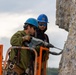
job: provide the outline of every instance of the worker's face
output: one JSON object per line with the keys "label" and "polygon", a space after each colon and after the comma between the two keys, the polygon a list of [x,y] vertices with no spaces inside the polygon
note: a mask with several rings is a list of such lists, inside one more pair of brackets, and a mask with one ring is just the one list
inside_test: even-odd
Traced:
{"label": "worker's face", "polygon": [[42,31],[46,29],[47,23],[43,22],[39,22],[38,25],[40,30],[42,30]]}
{"label": "worker's face", "polygon": [[30,35],[34,35],[36,31],[36,28],[34,27],[30,27],[29,31],[30,33]]}

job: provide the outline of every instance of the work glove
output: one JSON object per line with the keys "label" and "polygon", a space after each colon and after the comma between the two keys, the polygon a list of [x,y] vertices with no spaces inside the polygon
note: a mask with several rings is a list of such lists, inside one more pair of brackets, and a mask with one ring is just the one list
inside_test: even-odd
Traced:
{"label": "work glove", "polygon": [[27,35],[21,38],[23,38],[23,41],[30,41],[31,40],[31,36],[29,35]]}

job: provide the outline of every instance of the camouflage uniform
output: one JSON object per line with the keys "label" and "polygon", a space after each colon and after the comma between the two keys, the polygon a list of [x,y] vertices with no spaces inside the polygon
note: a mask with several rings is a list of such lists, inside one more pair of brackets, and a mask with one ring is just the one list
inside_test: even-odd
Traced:
{"label": "camouflage uniform", "polygon": [[[17,59],[14,60],[19,61],[19,63],[16,62],[19,68],[20,68],[25,71],[27,69],[31,62],[31,51],[27,50],[20,50],[20,59],[18,60],[19,59],[15,60]],[[10,42],[12,46],[25,46],[24,43],[23,39],[21,38],[27,34],[24,32],[24,30],[21,31],[19,31],[14,34],[11,39]],[[15,57],[18,50],[16,49],[12,49],[10,53],[10,56],[9,60],[12,61],[13,61]]]}

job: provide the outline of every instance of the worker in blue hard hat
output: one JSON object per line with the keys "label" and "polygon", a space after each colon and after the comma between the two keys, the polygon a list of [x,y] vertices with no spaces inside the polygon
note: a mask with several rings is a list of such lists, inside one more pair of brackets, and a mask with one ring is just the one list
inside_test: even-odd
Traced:
{"label": "worker in blue hard hat", "polygon": [[46,29],[47,31],[47,26],[49,22],[48,21],[48,17],[44,14],[40,14],[37,19],[38,23],[37,35],[37,39],[38,38],[44,41],[49,42],[49,38],[48,38],[47,34],[45,34]]}
{"label": "worker in blue hard hat", "polygon": [[[46,29],[47,31],[48,18],[45,14],[40,14],[37,19],[38,23],[38,28],[36,33],[36,37],[39,39],[40,39],[49,43],[49,39],[47,35],[45,33]],[[44,72],[44,67],[45,63],[44,65],[45,61],[45,58],[47,61],[48,57],[48,56],[46,52],[44,50],[42,57],[42,70],[41,68],[42,72],[41,70],[41,75],[45,75],[43,74]]]}
{"label": "worker in blue hard hat", "polygon": [[[32,62],[31,63],[32,59],[31,61],[31,54],[32,56],[31,51],[27,50],[25,50],[19,49],[21,50],[16,49],[12,49],[10,53],[10,57],[9,58],[10,64],[13,63],[13,64],[12,66],[9,65],[10,67],[11,68],[9,68],[11,72],[8,71],[8,75],[31,75],[29,73],[31,72],[28,72],[29,70],[29,68]],[[24,29],[16,32],[11,38],[10,42],[12,46],[21,46],[19,47],[24,46],[26,46],[25,43],[30,41],[31,37],[29,36],[34,36],[35,32],[36,32],[36,28],[38,28],[38,21],[37,20],[33,18],[30,18],[26,20],[23,27],[24,27]],[[12,67],[14,65],[14,68],[12,68]]]}
{"label": "worker in blue hard hat", "polygon": [[[45,34],[45,33],[47,29],[48,24],[49,22],[48,21],[48,17],[44,14],[40,14],[37,19],[38,23],[38,29],[36,31],[36,36],[37,38],[47,42],[49,43],[49,38],[47,34]],[[42,74],[40,75],[45,75],[43,74],[44,72],[44,64],[45,66],[47,59],[48,61],[49,55],[49,50],[48,52],[44,51],[43,50],[42,61],[42,73],[41,71]],[[58,55],[62,53],[62,50],[60,53],[52,52],[50,50],[50,54],[54,55]],[[52,49],[53,48],[55,47],[55,46],[51,44],[50,43]],[[48,46],[48,48],[49,48],[49,47]],[[38,53],[39,53],[39,52],[38,51]]]}
{"label": "worker in blue hard hat", "polygon": [[[44,14],[40,14],[37,19],[38,23],[38,27],[36,35],[37,38],[47,42],[49,43],[49,39],[47,34],[45,34],[46,29],[47,31],[47,26],[49,22],[48,21],[48,17]],[[49,53],[45,51],[44,50],[42,57],[42,68],[41,75],[45,75],[43,74],[44,72],[44,66],[46,62],[46,60],[48,60]],[[52,47],[54,47],[53,44]]]}
{"label": "worker in blue hard hat", "polygon": [[[39,26],[38,32],[39,30],[38,34],[44,35],[44,34],[47,29],[48,21],[48,17],[44,14],[40,14],[37,19],[38,21],[38,28]],[[43,36],[42,38],[41,36],[40,39],[44,40]],[[38,35],[38,37],[39,37],[39,36]]]}
{"label": "worker in blue hard hat", "polygon": [[[45,34],[45,32],[47,29],[48,21],[48,17],[44,14],[40,14],[37,19],[38,21],[38,25],[37,34],[37,38],[41,39],[41,40],[49,42],[48,36]],[[46,39],[47,37],[47,41]]]}

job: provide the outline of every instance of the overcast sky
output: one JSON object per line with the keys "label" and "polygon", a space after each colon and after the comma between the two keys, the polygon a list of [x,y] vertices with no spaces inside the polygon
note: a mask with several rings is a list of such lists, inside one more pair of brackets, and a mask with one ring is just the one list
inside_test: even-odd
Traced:
{"label": "overcast sky", "polygon": [[[60,48],[63,49],[65,41],[66,41],[68,33],[65,30],[61,29],[56,25],[55,26],[56,16],[56,0],[0,0],[0,44],[3,44],[4,46],[4,50],[3,55],[5,58],[5,54],[7,50],[10,46],[10,39],[11,37],[16,31],[21,30],[23,29],[23,25],[26,20],[27,19],[31,17],[37,18],[38,16],[39,15],[43,13],[47,15],[49,20],[48,29],[46,32],[48,35],[50,40],[50,44],[51,43],[55,46]],[[50,56],[48,63],[48,67],[57,67],[57,68],[59,67],[59,63],[61,56],[62,55],[56,56],[50,55],[49,58]],[[59,50],[55,49],[51,49],[49,50],[59,52]]]}

